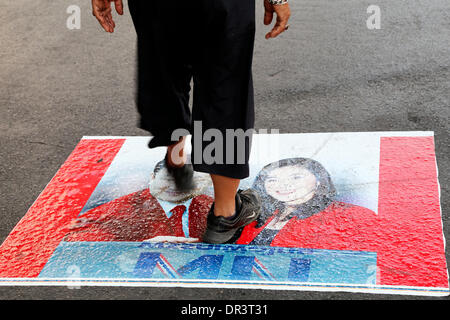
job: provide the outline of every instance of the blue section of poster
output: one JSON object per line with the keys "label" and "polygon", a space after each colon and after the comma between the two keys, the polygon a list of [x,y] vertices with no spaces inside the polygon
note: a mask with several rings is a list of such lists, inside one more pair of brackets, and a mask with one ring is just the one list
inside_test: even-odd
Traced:
{"label": "blue section of poster", "polygon": [[204,281],[243,281],[305,283],[363,284],[372,285],[376,283],[376,269],[377,257],[375,252],[346,251],[288,248],[234,245],[190,244],[123,242],[61,242],[51,258],[40,274],[38,278],[53,279],[70,278],[74,269],[78,270],[76,278],[83,279],[109,279],[114,280],[141,279],[149,281],[159,279],[177,280],[184,279],[200,279]]}

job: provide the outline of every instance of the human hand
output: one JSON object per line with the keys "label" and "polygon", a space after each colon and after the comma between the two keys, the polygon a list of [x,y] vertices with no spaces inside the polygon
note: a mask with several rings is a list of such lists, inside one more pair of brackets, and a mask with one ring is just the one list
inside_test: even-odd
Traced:
{"label": "human hand", "polygon": [[264,25],[268,25],[272,22],[274,13],[277,15],[276,20],[276,24],[270,32],[266,34],[265,38],[268,39],[277,37],[280,34],[288,29],[288,24],[287,24],[291,14],[289,5],[288,3],[279,5],[270,4],[268,0],[264,0],[265,15],[264,16]]}
{"label": "human hand", "polygon": [[115,23],[112,16],[111,2],[114,2],[116,11],[119,15],[123,15],[123,4],[122,0],[92,0],[92,6],[93,14],[97,19],[106,32],[112,33],[115,27]]}

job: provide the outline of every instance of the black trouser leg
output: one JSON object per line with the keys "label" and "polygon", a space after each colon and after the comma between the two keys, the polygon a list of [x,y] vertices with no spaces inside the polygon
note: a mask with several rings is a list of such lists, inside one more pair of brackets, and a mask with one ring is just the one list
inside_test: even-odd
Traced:
{"label": "black trouser leg", "polygon": [[150,142],[149,147],[166,146],[174,143],[171,139],[172,132],[179,128],[190,130],[191,120],[191,113],[188,105],[189,101],[190,83],[192,76],[192,70],[186,50],[189,44],[187,36],[185,9],[180,1],[167,1],[166,5],[149,0],[129,0],[129,6],[137,34],[137,50],[138,58],[137,75],[138,79],[137,98],[137,106],[140,117],[139,122],[139,127],[150,132],[154,137]]}
{"label": "black trouser leg", "polygon": [[[188,129],[193,135],[192,144],[192,159],[195,170],[240,179],[248,177],[249,173],[248,161],[251,148],[249,130],[254,126],[254,110],[252,72],[252,62],[255,28],[255,0],[173,0],[169,1],[129,0],[129,4],[138,37],[138,110],[141,118],[140,126],[154,135],[149,147],[169,145],[175,142],[170,139],[173,130],[180,128]],[[192,117],[188,107],[190,83],[192,76],[194,80],[194,99]],[[242,133],[237,140],[233,137],[237,130],[248,134],[243,143],[238,143]],[[192,121],[199,121],[201,128],[200,132],[195,132]],[[223,147],[209,152],[214,141]],[[213,137],[219,131],[223,141],[215,141]],[[203,139],[212,133],[210,141]],[[213,156],[215,162],[211,164],[209,156]]]}

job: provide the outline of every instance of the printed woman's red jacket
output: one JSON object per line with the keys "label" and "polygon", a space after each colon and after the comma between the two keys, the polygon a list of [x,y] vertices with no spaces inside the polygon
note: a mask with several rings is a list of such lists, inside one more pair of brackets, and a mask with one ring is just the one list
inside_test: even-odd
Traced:
{"label": "printed woman's red jacket", "polygon": [[[442,273],[438,260],[435,265],[424,261],[428,260],[419,257],[426,257],[430,249],[434,244],[421,243],[419,238],[425,236],[421,230],[407,230],[403,219],[400,224],[395,222],[398,217],[397,212],[392,211],[385,215],[381,216],[366,208],[354,205],[336,201],[323,211],[303,220],[294,217],[277,233],[270,245],[280,247],[290,247],[335,250],[343,250],[377,252],[377,284],[394,285],[428,286],[432,287],[439,286],[446,286],[445,275],[429,277],[430,272]],[[261,228],[256,228],[256,221],[246,226],[236,244],[249,244],[268,224],[278,213],[277,209],[274,213]]]}

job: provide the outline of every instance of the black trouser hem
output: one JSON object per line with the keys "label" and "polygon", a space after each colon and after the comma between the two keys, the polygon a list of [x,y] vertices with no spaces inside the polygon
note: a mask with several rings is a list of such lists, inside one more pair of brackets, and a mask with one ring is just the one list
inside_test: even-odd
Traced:
{"label": "black trouser hem", "polygon": [[209,164],[211,165],[203,164],[193,164],[194,171],[223,176],[230,178],[237,179],[241,180],[249,177],[249,165],[240,165],[239,164],[237,168],[236,165],[216,164]]}

